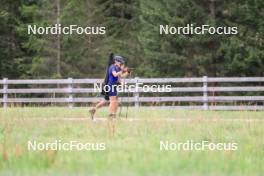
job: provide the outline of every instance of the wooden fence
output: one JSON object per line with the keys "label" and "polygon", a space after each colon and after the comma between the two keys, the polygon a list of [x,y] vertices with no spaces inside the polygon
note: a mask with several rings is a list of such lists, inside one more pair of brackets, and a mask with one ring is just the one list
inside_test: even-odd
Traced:
{"label": "wooden fence", "polygon": [[[184,95],[179,96],[171,95],[161,96],[165,93],[154,93],[155,96],[146,96],[144,91],[140,89],[131,93],[127,93],[125,97],[121,97],[121,102],[132,103],[137,107],[142,104],[153,103],[160,103],[162,107],[168,107],[178,109],[192,109],[215,110],[264,110],[264,96],[260,96],[264,91],[264,77],[234,77],[216,78],[204,76],[205,77],[193,78],[136,78],[124,80],[129,84],[143,83],[144,84],[158,84],[173,85],[171,89],[171,93],[188,94],[196,93],[196,96]],[[94,95],[100,92],[95,90],[91,85],[101,83],[102,79],[74,79],[70,78],[66,79],[53,79],[31,80],[11,80],[4,78],[0,83],[2,86],[0,93],[2,96],[1,102],[4,108],[12,104],[17,103],[27,104],[28,103],[66,103],[72,107],[76,103],[93,103],[98,101],[102,98]],[[237,83],[250,84],[250,86],[218,86],[209,86],[210,84],[217,85],[220,83],[228,84],[227,83],[235,84]],[[255,95],[223,95],[218,95],[221,93],[238,93],[236,92],[243,93],[257,94]],[[60,94],[64,97],[46,97],[47,93],[53,95]],[[175,103],[185,103],[185,105],[175,106]],[[183,85],[187,84],[198,85],[189,87]],[[169,106],[163,105],[169,102],[174,104]],[[34,94],[43,95],[42,97],[34,97]],[[43,88],[42,85],[50,86],[53,85],[53,87]],[[21,88],[20,84],[26,86],[26,88]],[[31,96],[23,97],[19,95],[27,95],[27,94]],[[88,85],[91,87],[81,87],[84,85]],[[83,96],[74,96],[77,94],[81,94]],[[228,103],[232,103],[232,105],[227,105]],[[180,88],[177,84],[182,85]],[[187,106],[186,103],[190,103]]]}

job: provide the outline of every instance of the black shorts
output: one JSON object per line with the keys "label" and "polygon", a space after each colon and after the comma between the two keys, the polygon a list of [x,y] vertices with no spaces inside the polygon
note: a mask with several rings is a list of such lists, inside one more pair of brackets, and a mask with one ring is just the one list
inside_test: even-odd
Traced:
{"label": "black shorts", "polygon": [[111,99],[108,97],[113,96],[117,96],[117,90],[116,86],[112,87],[113,86],[110,86],[110,90],[107,91],[109,92],[105,92],[103,88],[101,91],[101,96],[102,94],[104,98],[107,102],[108,101]]}
{"label": "black shorts", "polygon": [[104,99],[107,101],[111,100],[109,99],[109,95],[107,93],[104,95]]}

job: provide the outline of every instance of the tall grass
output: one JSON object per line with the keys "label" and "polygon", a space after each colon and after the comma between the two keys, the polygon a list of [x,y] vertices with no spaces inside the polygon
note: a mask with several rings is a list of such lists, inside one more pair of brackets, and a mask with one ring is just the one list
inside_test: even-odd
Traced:
{"label": "tall grass", "polygon": [[[264,123],[262,120],[254,121],[221,121],[221,119],[262,119],[264,116],[264,112],[250,112],[244,111],[236,112],[214,111],[187,111],[144,109],[137,111],[130,109],[129,114],[129,118],[141,118],[147,120],[137,121],[115,121],[115,131],[113,135],[107,135],[109,134],[106,122],[100,121],[93,122],[89,120],[88,110],[84,108],[69,109],[65,108],[12,108],[5,110],[1,109],[0,124],[0,174],[5,175],[116,175],[192,175],[199,176],[214,175],[262,175],[264,171],[263,165],[264,161]],[[27,142],[30,140],[35,140],[43,142],[52,142],[55,140],[61,140],[67,142],[74,140],[82,142],[105,142],[107,147],[106,151],[27,151]],[[167,140],[173,142],[184,142],[188,140],[192,140],[198,142],[205,140],[216,143],[219,142],[238,142],[238,151],[160,151],[159,144],[160,140]],[[164,118],[190,118],[190,121],[177,121],[173,122],[158,120]],[[87,120],[48,120],[48,118],[87,118]],[[97,118],[105,118],[107,115],[107,109],[103,109],[97,114]]]}

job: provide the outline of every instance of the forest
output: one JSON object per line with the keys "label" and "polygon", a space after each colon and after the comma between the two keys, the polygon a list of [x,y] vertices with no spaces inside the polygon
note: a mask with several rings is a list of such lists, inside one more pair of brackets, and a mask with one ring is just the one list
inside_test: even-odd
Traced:
{"label": "forest", "polygon": [[[144,77],[200,77],[206,75],[212,77],[257,76],[264,76],[264,0],[259,0],[1,0],[0,7],[0,68],[1,78],[16,79],[71,78],[103,78],[108,59],[108,55],[112,52],[125,57],[127,65],[135,69],[135,76]],[[186,26],[187,24],[216,26],[237,27],[239,33],[235,35],[212,35],[208,34],[200,35],[191,34],[167,35],[160,35],[160,25],[179,26]],[[106,30],[105,35],[79,35],[75,34],[71,35],[62,34],[54,35],[48,35],[28,34],[28,25],[33,25],[46,27],[60,24],[64,26],[76,25],[81,26],[103,26]]]}

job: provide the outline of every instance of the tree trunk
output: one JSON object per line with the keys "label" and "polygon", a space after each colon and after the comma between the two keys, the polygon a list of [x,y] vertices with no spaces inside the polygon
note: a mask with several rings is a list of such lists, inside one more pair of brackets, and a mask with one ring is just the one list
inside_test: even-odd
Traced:
{"label": "tree trunk", "polygon": [[210,2],[210,8],[209,6],[210,10],[210,16],[212,21],[215,22],[215,0],[209,0]]}
{"label": "tree trunk", "polygon": [[[60,38],[60,34],[57,34],[57,76],[60,77],[61,77],[61,45]],[[57,22],[56,22],[58,26],[60,23],[60,0],[56,0],[57,14]]]}

